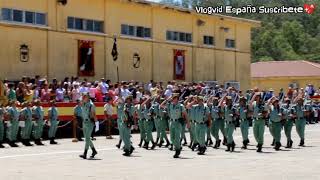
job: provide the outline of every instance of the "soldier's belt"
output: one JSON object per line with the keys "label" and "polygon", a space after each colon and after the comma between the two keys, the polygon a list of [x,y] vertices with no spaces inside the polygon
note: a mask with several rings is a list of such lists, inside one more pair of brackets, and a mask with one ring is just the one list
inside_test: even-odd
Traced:
{"label": "soldier's belt", "polygon": [[196,123],[197,122],[193,120],[189,121],[192,123]]}
{"label": "soldier's belt", "polygon": [[150,122],[148,121],[153,121],[153,119],[146,119],[145,121]]}
{"label": "soldier's belt", "polygon": [[232,121],[230,121],[225,123],[229,124],[234,124],[234,122]]}
{"label": "soldier's belt", "polygon": [[178,119],[170,119],[170,121],[174,122],[178,122],[180,120]]}
{"label": "soldier's belt", "polygon": [[247,121],[247,119],[240,119],[240,121]]}
{"label": "soldier's belt", "polygon": [[206,124],[205,122],[196,122],[197,125],[201,125]]}

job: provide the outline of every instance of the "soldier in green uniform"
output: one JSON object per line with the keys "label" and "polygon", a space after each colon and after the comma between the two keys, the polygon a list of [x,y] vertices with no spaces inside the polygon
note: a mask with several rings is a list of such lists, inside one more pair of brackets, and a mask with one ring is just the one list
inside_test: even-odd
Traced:
{"label": "soldier in green uniform", "polygon": [[307,108],[304,104],[304,101],[302,97],[298,97],[296,101],[297,103],[293,108],[296,119],[295,123],[296,125],[296,130],[300,138],[300,142],[299,146],[304,146],[305,142],[305,132],[306,118],[305,118],[307,114]]}
{"label": "soldier in green uniform", "polygon": [[160,104],[159,103],[159,98],[161,97],[157,96],[155,97],[154,98],[151,103],[151,112],[153,113],[151,113],[154,124],[154,126],[156,130],[156,134],[157,134],[155,143],[157,146],[160,140],[160,122],[161,120],[159,114],[159,108]]}
{"label": "soldier in green uniform", "polygon": [[122,117],[120,116],[123,116],[124,112],[123,113],[124,108],[124,104],[123,100],[121,96],[120,96],[113,102],[117,107],[117,122],[119,133],[119,141],[117,145],[115,146],[119,149],[120,149],[122,141],[123,133],[122,125],[123,121],[122,123]]}
{"label": "soldier in green uniform", "polygon": [[93,131],[95,126],[95,122],[97,121],[95,111],[95,107],[91,100],[89,99],[89,95],[87,94],[83,94],[82,99],[82,107],[83,127],[83,131],[85,139],[85,146],[84,153],[78,157],[85,159],[87,158],[87,154],[89,147],[90,147],[92,151],[92,156],[91,154],[90,158],[94,158],[97,153],[97,152],[94,146],[91,138],[92,132]]}
{"label": "soldier in green uniform", "polygon": [[[195,148],[200,144],[197,142],[196,135],[196,128],[195,113],[195,109],[193,108],[187,108],[187,112],[188,118],[190,122],[190,138],[191,140],[189,148],[190,147],[194,152]],[[197,100],[197,98],[191,95],[185,100],[184,105],[187,106],[188,106],[188,103],[190,103]]]}
{"label": "soldier in green uniform", "polygon": [[213,96],[209,98],[208,103],[208,104],[210,111],[212,121],[211,128],[211,133],[215,139],[216,140],[215,143],[214,148],[219,148],[221,144],[221,141],[219,137],[219,129],[225,137],[224,121],[221,107],[219,107],[219,99]]}
{"label": "soldier in green uniform", "polygon": [[248,107],[246,102],[247,102],[246,98],[244,97],[240,97],[239,106],[237,110],[238,111],[238,115],[240,120],[240,128],[243,141],[243,144],[242,149],[247,149],[247,146],[249,142],[248,134],[249,132],[249,120],[247,119],[249,111]]}
{"label": "soldier in green uniform", "polygon": [[30,103],[26,102],[25,101],[22,105],[23,110],[22,108],[20,115],[22,121],[24,125],[22,126],[21,127],[21,138],[22,143],[26,146],[32,146],[32,143],[31,145],[30,141],[32,130],[32,110],[30,106]]}
{"label": "soldier in green uniform", "polygon": [[6,112],[4,107],[3,106],[3,105],[0,101],[0,148],[5,148],[3,145],[5,131],[4,133],[4,116]]}
{"label": "soldier in green uniform", "polygon": [[149,144],[151,141],[152,145],[151,149],[154,149],[156,146],[156,144],[153,139],[152,132],[154,125],[153,119],[152,116],[153,112],[151,104],[151,99],[149,98],[148,97],[142,105],[143,107],[143,113],[145,121],[144,120],[144,125],[146,133],[146,142],[144,146],[145,149],[147,149],[149,148]]}
{"label": "soldier in green uniform", "polygon": [[56,133],[58,126],[59,123],[58,118],[58,109],[57,109],[55,101],[51,101],[50,104],[51,106],[48,110],[48,117],[50,128],[49,126],[48,136],[50,140],[50,144],[57,144],[57,142],[55,140]]}
{"label": "soldier in green uniform", "polygon": [[7,109],[8,119],[9,120],[7,123],[7,137],[9,141],[9,145],[12,147],[18,147],[18,146],[15,142],[17,141],[17,137],[19,128],[19,119],[20,113],[17,107],[16,106],[17,101],[10,101],[9,104],[9,108]]}
{"label": "soldier in green uniform", "polygon": [[198,96],[197,100],[195,100],[190,104],[188,104],[187,108],[189,109],[193,109],[194,111],[194,117],[196,125],[195,127],[196,135],[197,142],[199,143],[199,146],[198,151],[199,149],[198,155],[204,155],[204,154],[206,150],[206,136],[208,125],[210,128],[211,121],[210,112],[208,107],[204,104],[202,96]]}
{"label": "soldier in green uniform", "polygon": [[41,105],[40,100],[35,100],[33,110],[33,116],[35,120],[34,122],[33,131],[34,140],[36,145],[44,145],[41,141],[42,133],[43,135],[44,119],[44,111]]}
{"label": "soldier in green uniform", "polygon": [[284,104],[281,105],[281,112],[284,118],[284,128],[285,134],[287,138],[287,144],[286,148],[291,148],[293,143],[291,136],[291,133],[293,125],[293,120],[294,122],[293,115],[293,110],[290,103],[290,99],[286,98],[284,100]]}
{"label": "soldier in green uniform", "polygon": [[133,101],[132,99],[133,97],[131,95],[127,97],[123,106],[120,107],[124,108],[120,111],[121,113],[120,115],[122,123],[121,122],[122,133],[122,137],[124,144],[124,152],[126,152],[122,155],[126,156],[130,156],[132,153],[134,149],[131,142],[130,137],[131,139],[131,128],[133,124],[134,126],[134,114],[135,110],[134,106],[132,102]]}
{"label": "soldier in green uniform", "polygon": [[253,110],[253,132],[255,139],[258,142],[257,149],[258,147],[257,152],[262,152],[262,148],[264,141],[265,122],[267,119],[267,114],[266,107],[264,103],[261,99],[261,93],[257,92],[259,93],[255,93],[249,104],[249,107],[252,112]]}
{"label": "soldier in green uniform", "polygon": [[142,147],[143,142],[147,141],[146,140],[146,133],[144,125],[144,120],[145,122],[143,111],[142,105],[141,105],[144,101],[141,97],[141,104],[139,104],[135,105],[136,116],[138,119],[138,124],[140,135],[140,141],[138,145],[140,147]]}
{"label": "soldier in green uniform", "polygon": [[[274,149],[277,151],[280,150],[281,144],[281,132],[282,126],[281,122],[282,118],[282,115],[279,103],[279,100],[274,97],[273,97],[269,100],[268,105],[270,117],[271,125],[269,128],[272,128],[273,136],[274,141],[275,139],[275,145]],[[272,105],[269,104],[273,103],[272,104]]]}
{"label": "soldier in green uniform", "polygon": [[178,159],[182,149],[181,146],[181,139],[182,125],[183,121],[186,121],[189,129],[190,125],[188,121],[186,112],[184,107],[183,104],[179,103],[179,94],[174,93],[173,96],[161,103],[161,107],[166,107],[170,121],[170,137],[173,144],[175,150],[175,154],[173,157]]}
{"label": "soldier in green uniform", "polygon": [[[235,118],[236,110],[234,106],[233,107],[232,97],[230,96],[224,96],[218,105],[222,108],[226,125],[227,144],[227,151],[233,152],[235,148],[235,143],[233,138],[233,134],[235,129]],[[225,104],[223,103],[224,101],[225,99]]]}
{"label": "soldier in green uniform", "polygon": [[[165,147],[169,147],[170,146],[170,142],[167,136],[166,130],[167,128],[167,122],[168,124],[167,118],[167,114],[164,108],[160,107],[160,103],[158,108],[160,120],[159,126],[160,130],[160,142],[159,147],[161,147],[165,139],[166,143]],[[161,104],[164,100],[164,98],[160,98],[160,102]]]}
{"label": "soldier in green uniform", "polygon": [[78,141],[83,141],[82,136],[84,135],[82,135],[83,133],[81,129],[82,129],[83,120],[82,111],[82,101],[81,103],[80,99],[78,99],[76,100],[77,104],[74,108],[74,118],[75,118],[77,122],[77,124],[78,128],[77,126],[76,136]]}

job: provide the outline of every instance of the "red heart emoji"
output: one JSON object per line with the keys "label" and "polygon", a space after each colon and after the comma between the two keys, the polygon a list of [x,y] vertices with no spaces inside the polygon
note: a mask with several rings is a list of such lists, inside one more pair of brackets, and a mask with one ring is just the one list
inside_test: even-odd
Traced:
{"label": "red heart emoji", "polygon": [[305,9],[306,13],[311,14],[313,13],[315,9],[315,5],[313,4],[304,4],[304,11]]}

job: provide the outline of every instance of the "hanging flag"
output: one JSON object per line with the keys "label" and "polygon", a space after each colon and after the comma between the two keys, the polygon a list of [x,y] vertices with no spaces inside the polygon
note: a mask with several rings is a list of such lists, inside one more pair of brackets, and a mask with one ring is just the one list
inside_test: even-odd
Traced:
{"label": "hanging flag", "polygon": [[111,54],[112,56],[114,61],[116,61],[118,58],[117,44],[116,40],[117,42],[116,38],[114,38],[114,42]]}

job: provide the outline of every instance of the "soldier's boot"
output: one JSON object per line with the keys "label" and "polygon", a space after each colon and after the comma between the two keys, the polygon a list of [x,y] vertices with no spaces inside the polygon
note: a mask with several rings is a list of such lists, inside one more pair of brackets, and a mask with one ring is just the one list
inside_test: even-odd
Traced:
{"label": "soldier's boot", "polygon": [[4,147],[3,142],[0,142],[0,148],[5,148],[5,145]]}
{"label": "soldier's boot", "polygon": [[143,139],[141,139],[138,145],[140,148],[142,147]]}
{"label": "soldier's boot", "polygon": [[152,150],[155,149],[156,145],[157,147],[157,142],[152,141],[152,147],[151,148]]}
{"label": "soldier's boot", "polygon": [[170,145],[170,143],[168,139],[166,139],[166,143],[165,147],[168,148]]}
{"label": "soldier's boot", "polygon": [[37,140],[38,144],[36,145],[43,146],[44,145],[41,140],[42,139],[39,139]]}
{"label": "soldier's boot", "polygon": [[90,149],[92,150],[92,153],[91,155],[90,158],[94,158],[98,153],[94,147]]}
{"label": "soldier's boot", "polygon": [[172,157],[176,158],[179,158],[180,152],[181,154],[181,149],[177,150],[176,149],[174,156]]}
{"label": "soldier's boot", "polygon": [[25,141],[25,146],[33,146],[30,142],[29,138],[28,140],[27,138]]}
{"label": "soldier's boot", "polygon": [[173,144],[170,144],[170,146],[169,150],[172,151],[173,151]]}
{"label": "soldier's boot", "polygon": [[303,147],[304,145],[304,139],[301,139],[300,142],[299,146]]}
{"label": "soldier's boot", "polygon": [[162,140],[161,139],[158,145],[160,148],[163,146],[164,141]]}
{"label": "soldier's boot", "polygon": [[188,147],[191,149],[193,144],[193,141],[191,141]]}
{"label": "soldier's boot", "polygon": [[196,151],[195,150],[199,144],[198,143],[194,143],[192,147],[191,146],[192,151]]}
{"label": "soldier's boot", "polygon": [[12,147],[18,147],[18,146],[14,141],[10,141],[8,144]]}
{"label": "soldier's boot", "polygon": [[279,151],[281,146],[281,143],[280,142],[276,142],[275,145],[274,149],[277,151]]}
{"label": "soldier's boot", "polygon": [[58,144],[54,139],[56,138],[51,138],[50,140],[50,144],[54,145],[57,144]]}
{"label": "soldier's boot", "polygon": [[201,147],[199,147],[199,152],[196,154],[200,155],[204,155],[204,150],[205,152],[204,147],[199,146]]}
{"label": "soldier's boot", "polygon": [[142,147],[148,150],[149,146],[149,142],[145,142],[144,146]]}
{"label": "soldier's boot", "polygon": [[247,141],[245,139],[243,142],[243,147],[242,145],[241,149],[247,149]]}
{"label": "soldier's boot", "polygon": [[130,154],[132,154],[135,149],[132,145],[130,149]]}
{"label": "soldier's boot", "polygon": [[213,144],[213,143],[212,139],[209,139],[209,146],[212,146]]}
{"label": "soldier's boot", "polygon": [[262,144],[258,144],[257,147],[258,147],[257,152],[262,152]]}
{"label": "soldier's boot", "polygon": [[[221,144],[226,145],[227,145],[227,139],[224,135],[223,143]],[[220,145],[219,146],[220,148]]]}
{"label": "soldier's boot", "polygon": [[124,152],[126,152],[122,155],[125,156],[129,157],[131,155],[130,151],[125,149]]}
{"label": "soldier's boot", "polygon": [[81,158],[86,159],[87,158],[87,154],[88,150],[85,150],[83,154],[78,156]]}
{"label": "soldier's boot", "polygon": [[121,139],[120,139],[118,144],[115,146],[119,149],[120,149],[122,141]]}
{"label": "soldier's boot", "polygon": [[221,140],[219,139],[217,140],[216,141],[214,148],[217,149],[219,148],[221,144]]}
{"label": "soldier's boot", "polygon": [[290,148],[290,141],[288,139],[287,144],[285,148]]}
{"label": "soldier's boot", "polygon": [[207,139],[205,143],[205,144],[207,147],[209,143],[209,139]]}
{"label": "soldier's boot", "polygon": [[292,148],[293,142],[294,141],[290,140],[289,148]]}
{"label": "soldier's boot", "polygon": [[224,151],[229,152],[231,148],[231,144],[227,144],[227,149]]}
{"label": "soldier's boot", "polygon": [[158,145],[160,138],[158,136],[155,142],[156,145]]}
{"label": "soldier's boot", "polygon": [[250,142],[249,138],[247,141],[247,144],[251,143]]}
{"label": "soldier's boot", "polygon": [[275,146],[275,139],[273,139],[271,146]]}
{"label": "soldier's boot", "polygon": [[188,145],[186,137],[183,138],[184,141],[183,146],[187,146]]}
{"label": "soldier's boot", "polygon": [[234,141],[233,141],[231,145],[231,152],[234,152],[235,146],[236,145]]}

